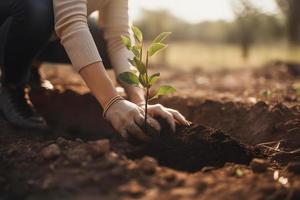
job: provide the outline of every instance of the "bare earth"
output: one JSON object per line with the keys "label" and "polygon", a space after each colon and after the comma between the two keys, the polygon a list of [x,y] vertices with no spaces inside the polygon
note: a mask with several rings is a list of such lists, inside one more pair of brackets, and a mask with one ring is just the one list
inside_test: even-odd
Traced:
{"label": "bare earth", "polygon": [[153,136],[153,143],[146,145],[131,139],[130,143],[123,141],[101,117],[101,109],[77,75],[67,67],[42,69],[44,73],[55,85],[55,90],[32,91],[32,97],[35,105],[48,121],[51,128],[46,131],[34,131],[13,129],[1,118],[0,137],[0,200],[12,199],[45,200],[59,199],[66,200],[122,199],[231,199],[279,199],[300,199],[300,86],[300,65],[289,63],[273,63],[259,69],[249,69],[241,71],[225,71],[210,73],[201,71],[185,72],[173,72],[171,68],[159,69],[163,76],[162,84],[167,83],[176,87],[179,91],[173,96],[165,97],[160,100],[162,104],[179,110],[195,124],[190,127],[178,127],[176,134],[170,134],[167,126],[162,122],[164,128],[161,134]]}

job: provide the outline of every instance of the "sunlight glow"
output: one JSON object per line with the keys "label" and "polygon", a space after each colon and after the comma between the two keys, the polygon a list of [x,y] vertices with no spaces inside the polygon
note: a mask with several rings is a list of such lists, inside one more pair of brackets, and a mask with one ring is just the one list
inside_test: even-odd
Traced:
{"label": "sunlight glow", "polygon": [[[183,19],[191,23],[195,23],[203,21],[207,21],[220,20],[220,19],[229,21],[233,19],[234,15],[232,9],[232,0],[171,0],[130,0],[131,11],[131,15],[134,20],[139,18],[142,14],[142,9],[155,10],[160,9],[164,9],[169,11],[174,15]],[[251,0],[255,5],[260,8],[265,12],[273,13],[278,12],[278,9],[274,1],[275,0]]]}

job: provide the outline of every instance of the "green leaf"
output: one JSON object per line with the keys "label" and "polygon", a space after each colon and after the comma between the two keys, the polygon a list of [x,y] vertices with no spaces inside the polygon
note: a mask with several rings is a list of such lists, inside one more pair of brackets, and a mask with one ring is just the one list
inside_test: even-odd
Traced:
{"label": "green leaf", "polygon": [[141,31],[138,27],[134,26],[132,26],[132,30],[134,34],[134,36],[139,43],[141,43],[143,40],[143,36]]}
{"label": "green leaf", "polygon": [[146,67],[143,62],[142,62],[137,58],[135,56],[134,60],[136,64],[136,66],[138,70],[140,73],[141,74],[145,74],[146,72]]}
{"label": "green leaf", "polygon": [[140,74],[139,76],[139,80],[143,87],[145,88],[149,87],[148,86],[146,79],[147,80],[146,78],[146,74]]}
{"label": "green leaf", "polygon": [[152,43],[148,50],[148,53],[150,57],[152,56],[161,50],[167,47],[167,45],[162,43]]}
{"label": "green leaf", "polygon": [[153,43],[160,43],[166,39],[171,33],[172,32],[162,32],[164,33],[160,33],[153,41]]}
{"label": "green leaf", "polygon": [[126,36],[123,36],[122,34],[121,38],[123,43],[127,48],[128,49],[130,50],[131,48],[131,41],[130,37]]}
{"label": "green leaf", "polygon": [[272,92],[269,90],[264,90],[262,91],[261,92],[261,96],[268,97],[272,96]]}
{"label": "green leaf", "polygon": [[124,72],[120,74],[119,73],[118,79],[123,82],[128,84],[138,86],[140,82],[139,83],[139,79],[134,73],[130,72]]}
{"label": "green leaf", "polygon": [[160,73],[156,73],[152,75],[151,75],[149,79],[149,81],[148,81],[150,86],[154,85],[159,78],[160,77]]}
{"label": "green leaf", "polygon": [[151,99],[147,100],[150,101],[159,97],[160,96],[174,93],[175,91],[176,93],[176,89],[170,86],[160,86],[160,87],[155,95],[155,97],[154,95]]}
{"label": "green leaf", "polygon": [[139,58],[140,56],[140,51],[139,47],[135,45],[136,46],[132,46],[131,50],[135,56]]}

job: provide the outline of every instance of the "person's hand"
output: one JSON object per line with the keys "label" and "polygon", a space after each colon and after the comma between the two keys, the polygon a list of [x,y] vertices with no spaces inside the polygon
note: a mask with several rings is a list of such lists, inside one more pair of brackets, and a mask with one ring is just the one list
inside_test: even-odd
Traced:
{"label": "person's hand", "polygon": [[[116,101],[107,111],[105,115],[105,118],[111,123],[113,127],[123,138],[127,139],[130,134],[132,136],[143,141],[149,141],[151,138],[147,136],[144,132],[142,127],[144,127],[145,114],[144,110],[135,104],[123,99],[123,100]],[[160,126],[158,122],[151,117],[147,117],[147,124],[154,128],[156,131],[160,132]]]}
{"label": "person's hand", "polygon": [[[161,117],[161,118],[166,120],[170,125],[171,128],[174,133],[175,131],[176,123],[182,125],[190,126],[191,124],[192,123],[187,120],[186,120],[184,116],[176,110],[169,108],[162,106],[164,105],[158,104],[154,104],[156,105],[148,105],[147,111],[148,109],[148,115],[154,118],[157,117]],[[145,104],[139,104],[139,105],[144,111],[145,107]]]}

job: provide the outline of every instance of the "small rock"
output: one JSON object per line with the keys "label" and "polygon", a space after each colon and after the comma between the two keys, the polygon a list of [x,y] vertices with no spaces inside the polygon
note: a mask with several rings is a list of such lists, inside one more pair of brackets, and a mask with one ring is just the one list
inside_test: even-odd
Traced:
{"label": "small rock", "polygon": [[290,162],[287,167],[287,170],[292,173],[296,174],[300,174],[300,162]]}
{"label": "small rock", "polygon": [[79,143],[84,143],[84,141],[82,139],[78,138],[76,138],[75,141]]}
{"label": "small rock", "polygon": [[68,140],[66,140],[66,139],[62,137],[58,137],[56,140],[56,143],[59,145],[64,146],[68,144]]}
{"label": "small rock", "polygon": [[186,188],[176,188],[171,190],[170,194],[176,196],[191,196],[195,194],[196,192],[196,190],[194,188],[190,187]]}
{"label": "small rock", "polygon": [[108,152],[109,152],[110,148],[110,143],[108,139],[103,139],[105,140],[101,140],[90,142],[89,141],[88,147],[90,151],[93,156],[100,156]]}
{"label": "small rock", "polygon": [[106,154],[106,157],[108,161],[115,162],[118,160],[119,156],[117,153],[113,152],[108,152],[110,153]]}
{"label": "small rock", "polygon": [[144,192],[145,192],[145,188],[139,184],[139,183],[135,181],[132,181],[128,183],[128,184],[120,186],[118,189],[120,193],[131,196],[131,197],[138,198],[142,196],[143,196]]}
{"label": "small rock", "polygon": [[268,161],[262,159],[258,159],[256,158],[252,160],[250,164],[250,166],[253,171],[253,172],[258,173],[262,173],[266,171],[268,167],[269,164]]}
{"label": "small rock", "polygon": [[140,161],[139,166],[141,170],[147,174],[154,174],[156,170],[157,165],[158,165],[157,161],[154,158],[146,156],[141,160]]}
{"label": "small rock", "polygon": [[215,167],[211,166],[206,166],[202,168],[201,171],[202,172],[204,173],[212,171],[216,169]]}
{"label": "small rock", "polygon": [[86,146],[80,145],[75,145],[70,148],[66,149],[65,154],[66,158],[73,164],[78,165],[80,165],[87,160],[89,151],[88,153]]}
{"label": "small rock", "polygon": [[54,159],[60,156],[61,152],[59,146],[56,144],[52,144],[46,147],[42,150],[42,154],[43,158],[48,159]]}

